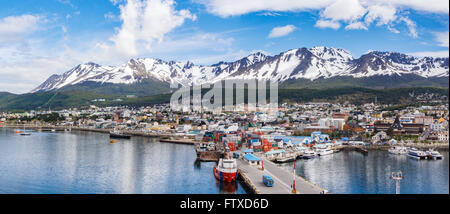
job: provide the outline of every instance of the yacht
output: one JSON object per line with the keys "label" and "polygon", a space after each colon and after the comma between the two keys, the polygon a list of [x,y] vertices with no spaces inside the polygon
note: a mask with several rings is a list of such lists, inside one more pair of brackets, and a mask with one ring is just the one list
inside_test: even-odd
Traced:
{"label": "yacht", "polygon": [[442,156],[439,152],[432,149],[428,149],[430,150],[426,151],[426,153],[429,159],[437,160],[438,159],[443,159],[443,154]]}
{"label": "yacht", "polygon": [[324,149],[318,149],[317,152],[318,156],[323,156],[333,154],[333,150],[329,149],[331,148],[326,148]]}
{"label": "yacht", "polygon": [[315,151],[311,150],[305,150],[302,156],[302,158],[306,159],[310,159],[315,157],[317,154]]}
{"label": "yacht", "polygon": [[421,151],[415,148],[411,148],[407,155],[408,155],[408,157],[414,158],[419,160],[423,159],[427,159],[427,153],[423,151]]}
{"label": "yacht", "polygon": [[278,157],[274,160],[278,163],[283,163],[292,162],[296,160],[296,156],[295,153],[290,153],[292,154],[286,154],[280,157]]}
{"label": "yacht", "polygon": [[399,155],[406,154],[408,153],[408,149],[405,147],[399,146],[396,146],[392,147],[387,151],[391,154]]}

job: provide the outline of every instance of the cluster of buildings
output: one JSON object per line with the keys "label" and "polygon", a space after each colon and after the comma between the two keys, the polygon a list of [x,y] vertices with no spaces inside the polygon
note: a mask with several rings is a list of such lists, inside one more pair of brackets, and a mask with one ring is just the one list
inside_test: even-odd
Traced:
{"label": "cluster of buildings", "polygon": [[[25,121],[38,125],[54,125],[98,129],[113,129],[130,130],[148,133],[171,133],[175,135],[197,135],[213,131],[235,132],[239,131],[271,133],[276,133],[280,136],[291,136],[291,142],[314,140],[313,133],[322,133],[327,135],[325,141],[344,138],[372,143],[378,143],[395,142],[393,136],[397,136],[396,141],[414,139],[418,141],[448,141],[449,119],[448,104],[429,106],[407,107],[400,110],[385,110],[392,106],[369,104],[360,105],[323,103],[305,103],[303,104],[282,104],[276,116],[272,117],[264,112],[224,112],[220,113],[196,112],[175,112],[166,104],[138,108],[122,107],[101,107],[92,106],[82,109],[69,109],[57,111],[31,111],[23,113],[0,113],[0,120],[4,123],[21,123]],[[56,113],[65,120],[44,122],[32,119],[39,115]],[[293,137],[299,135],[304,137]]]}

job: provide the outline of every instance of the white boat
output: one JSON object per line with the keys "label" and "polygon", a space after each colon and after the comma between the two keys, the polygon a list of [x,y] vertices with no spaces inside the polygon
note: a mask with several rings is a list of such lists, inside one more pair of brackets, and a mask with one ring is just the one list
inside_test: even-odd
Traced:
{"label": "white boat", "polygon": [[432,149],[428,149],[430,150],[426,151],[426,153],[429,159],[437,160],[438,159],[443,159],[443,154],[442,156],[439,152]]}
{"label": "white boat", "polygon": [[408,153],[408,149],[405,147],[399,146],[396,146],[392,147],[387,151],[391,154],[399,155],[406,154]]}
{"label": "white boat", "polygon": [[315,157],[317,154],[315,151],[311,150],[305,150],[302,156],[302,158],[306,159],[310,159]]}
{"label": "white boat", "polygon": [[291,153],[293,154],[286,154],[280,157],[276,157],[275,160],[277,163],[281,163],[292,162],[296,160],[296,158],[295,153]]}
{"label": "white boat", "polygon": [[330,148],[327,148],[323,149],[318,149],[317,152],[318,155],[321,156],[329,155],[334,153],[333,150],[330,149]]}
{"label": "white boat", "polygon": [[24,131],[19,133],[21,134],[20,135],[24,136],[28,136],[32,134],[28,132],[27,131],[25,127],[25,123],[24,125]]}
{"label": "white boat", "polygon": [[408,157],[414,158],[419,160],[423,159],[427,159],[427,153],[423,151],[421,151],[415,148],[411,148],[407,155],[408,155]]}

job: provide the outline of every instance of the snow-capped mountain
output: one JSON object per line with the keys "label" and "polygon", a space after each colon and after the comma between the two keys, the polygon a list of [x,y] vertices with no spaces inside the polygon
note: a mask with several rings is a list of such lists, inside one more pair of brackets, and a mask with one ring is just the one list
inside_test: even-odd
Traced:
{"label": "snow-capped mountain", "polygon": [[210,83],[222,80],[235,78],[244,79],[256,78],[261,80],[265,79],[276,80],[280,82],[294,79],[307,79],[313,81],[320,78],[346,77],[361,78],[377,76],[408,75],[416,75],[423,78],[440,77],[449,77],[449,58],[437,58],[429,57],[419,58],[395,52],[381,52],[375,51],[367,53],[356,59],[348,52],[343,49],[323,47],[293,49],[274,56],[268,56],[260,52],[255,53],[234,62],[222,62],[209,66],[195,65],[191,62],[168,62],[158,59],[146,58],[132,59],[120,66],[103,66],[93,63],[81,64],[61,75],[53,75],[31,92],[55,90],[67,86],[88,82],[96,82],[100,84],[110,83],[115,84],[131,84],[138,83],[146,79],[150,79],[172,84],[180,84],[184,86],[201,83]]}

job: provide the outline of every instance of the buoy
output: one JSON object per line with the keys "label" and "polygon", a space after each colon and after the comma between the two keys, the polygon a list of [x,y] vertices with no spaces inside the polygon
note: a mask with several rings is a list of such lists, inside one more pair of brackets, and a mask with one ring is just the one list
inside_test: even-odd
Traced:
{"label": "buoy", "polygon": [[115,140],[110,140],[110,143],[117,143],[117,141]]}

